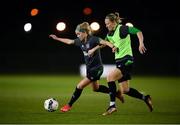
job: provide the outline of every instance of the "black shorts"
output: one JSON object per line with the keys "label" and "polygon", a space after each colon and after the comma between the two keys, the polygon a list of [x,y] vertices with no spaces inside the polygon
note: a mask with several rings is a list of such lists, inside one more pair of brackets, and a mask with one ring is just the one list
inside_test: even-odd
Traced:
{"label": "black shorts", "polygon": [[98,66],[100,67],[95,67],[88,69],[87,70],[87,77],[89,80],[94,81],[99,80],[103,72],[103,66]]}
{"label": "black shorts", "polygon": [[122,82],[128,80],[132,79],[131,78],[131,74],[133,65],[133,57],[128,55],[124,57],[116,60],[116,67],[121,70],[123,77],[122,78],[118,80],[118,82]]}

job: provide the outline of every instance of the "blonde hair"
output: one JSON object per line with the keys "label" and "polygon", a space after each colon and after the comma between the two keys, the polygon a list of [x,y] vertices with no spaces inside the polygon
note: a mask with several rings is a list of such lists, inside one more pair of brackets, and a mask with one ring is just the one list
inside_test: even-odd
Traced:
{"label": "blonde hair", "polygon": [[114,12],[116,13],[111,13],[107,15],[105,19],[108,19],[112,22],[116,22],[118,24],[122,22],[122,19],[121,21],[122,18],[121,19],[118,12]]}
{"label": "blonde hair", "polygon": [[82,23],[77,25],[75,32],[85,32],[89,35],[92,35],[92,30],[88,22],[84,22]]}

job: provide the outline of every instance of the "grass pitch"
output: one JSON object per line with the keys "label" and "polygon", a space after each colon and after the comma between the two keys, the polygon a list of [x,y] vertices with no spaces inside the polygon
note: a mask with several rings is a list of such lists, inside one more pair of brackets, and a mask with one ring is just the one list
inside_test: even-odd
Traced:
{"label": "grass pitch", "polygon": [[[109,102],[109,95],[95,92],[92,91],[90,86],[86,87],[83,91],[81,96],[77,102],[73,106],[71,111],[66,113],[62,113],[58,111],[52,112],[46,112],[43,106],[44,100],[48,98],[53,97],[57,99],[61,107],[69,101],[77,83],[82,79],[78,76],[68,75],[66,76],[58,75],[2,75],[0,77],[0,123],[3,124],[55,124],[53,123],[62,124],[150,124],[171,124],[175,123],[176,124],[180,123],[180,77],[146,77],[134,76],[129,86],[133,87],[146,94],[150,94],[152,96],[154,107],[154,111],[150,113],[144,102],[140,100],[133,98],[129,97],[125,95],[125,102],[123,105],[118,99],[116,103],[118,111],[108,116],[102,116],[101,114],[105,111],[108,106]],[[101,79],[100,82],[102,84],[107,85],[105,79]]]}

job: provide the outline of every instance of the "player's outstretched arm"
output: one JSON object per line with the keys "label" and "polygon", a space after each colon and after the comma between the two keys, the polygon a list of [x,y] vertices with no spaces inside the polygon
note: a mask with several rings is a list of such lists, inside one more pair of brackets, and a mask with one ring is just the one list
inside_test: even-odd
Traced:
{"label": "player's outstretched arm", "polygon": [[111,48],[113,53],[114,52],[118,49],[113,45],[113,44],[107,41],[103,40],[101,40],[100,43],[101,44],[105,46],[107,46]]}
{"label": "player's outstretched arm", "polygon": [[90,56],[94,56],[93,55],[95,51],[104,47],[104,45],[98,45],[88,51],[88,55]]}
{"label": "player's outstretched arm", "polygon": [[62,38],[55,36],[57,35],[52,34],[50,35],[49,36],[49,37],[55,40],[62,42],[66,44],[70,44],[68,45],[73,44],[74,44],[74,40],[66,38]]}
{"label": "player's outstretched arm", "polygon": [[139,51],[142,55],[143,54],[146,52],[146,49],[144,45],[144,39],[142,31],[138,29],[135,27],[128,27],[128,30],[130,34],[136,34],[138,38],[139,42]]}
{"label": "player's outstretched arm", "polygon": [[145,48],[144,44],[143,40],[144,42],[144,38],[142,32],[141,31],[137,33],[137,36],[139,40],[139,51],[142,55],[143,54],[145,53],[147,49]]}

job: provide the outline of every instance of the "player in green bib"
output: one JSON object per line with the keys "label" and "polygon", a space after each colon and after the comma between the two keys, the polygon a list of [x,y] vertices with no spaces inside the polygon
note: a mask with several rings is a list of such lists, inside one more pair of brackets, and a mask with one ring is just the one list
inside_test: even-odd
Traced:
{"label": "player in green bib", "polygon": [[132,51],[131,44],[130,34],[134,34],[137,35],[139,42],[139,50],[142,55],[146,52],[146,49],[143,42],[143,36],[142,32],[138,29],[134,27],[130,27],[126,26],[120,24],[121,20],[119,16],[119,13],[111,13],[106,16],[105,20],[105,24],[109,32],[107,35],[106,40],[110,42],[114,45],[114,48],[116,48],[115,55],[116,68],[114,69],[108,74],[107,79],[108,84],[110,93],[109,92],[110,98],[110,104],[108,108],[104,114],[103,112],[103,115],[107,115],[111,114],[116,111],[117,111],[115,103],[116,91],[116,86],[115,82],[118,80],[122,96],[124,94],[143,100],[147,105],[151,112],[153,110],[152,101],[150,95],[145,95],[141,94],[138,90],[129,87],[129,81],[131,78],[131,72],[133,64],[134,58],[133,60],[133,55]]}

